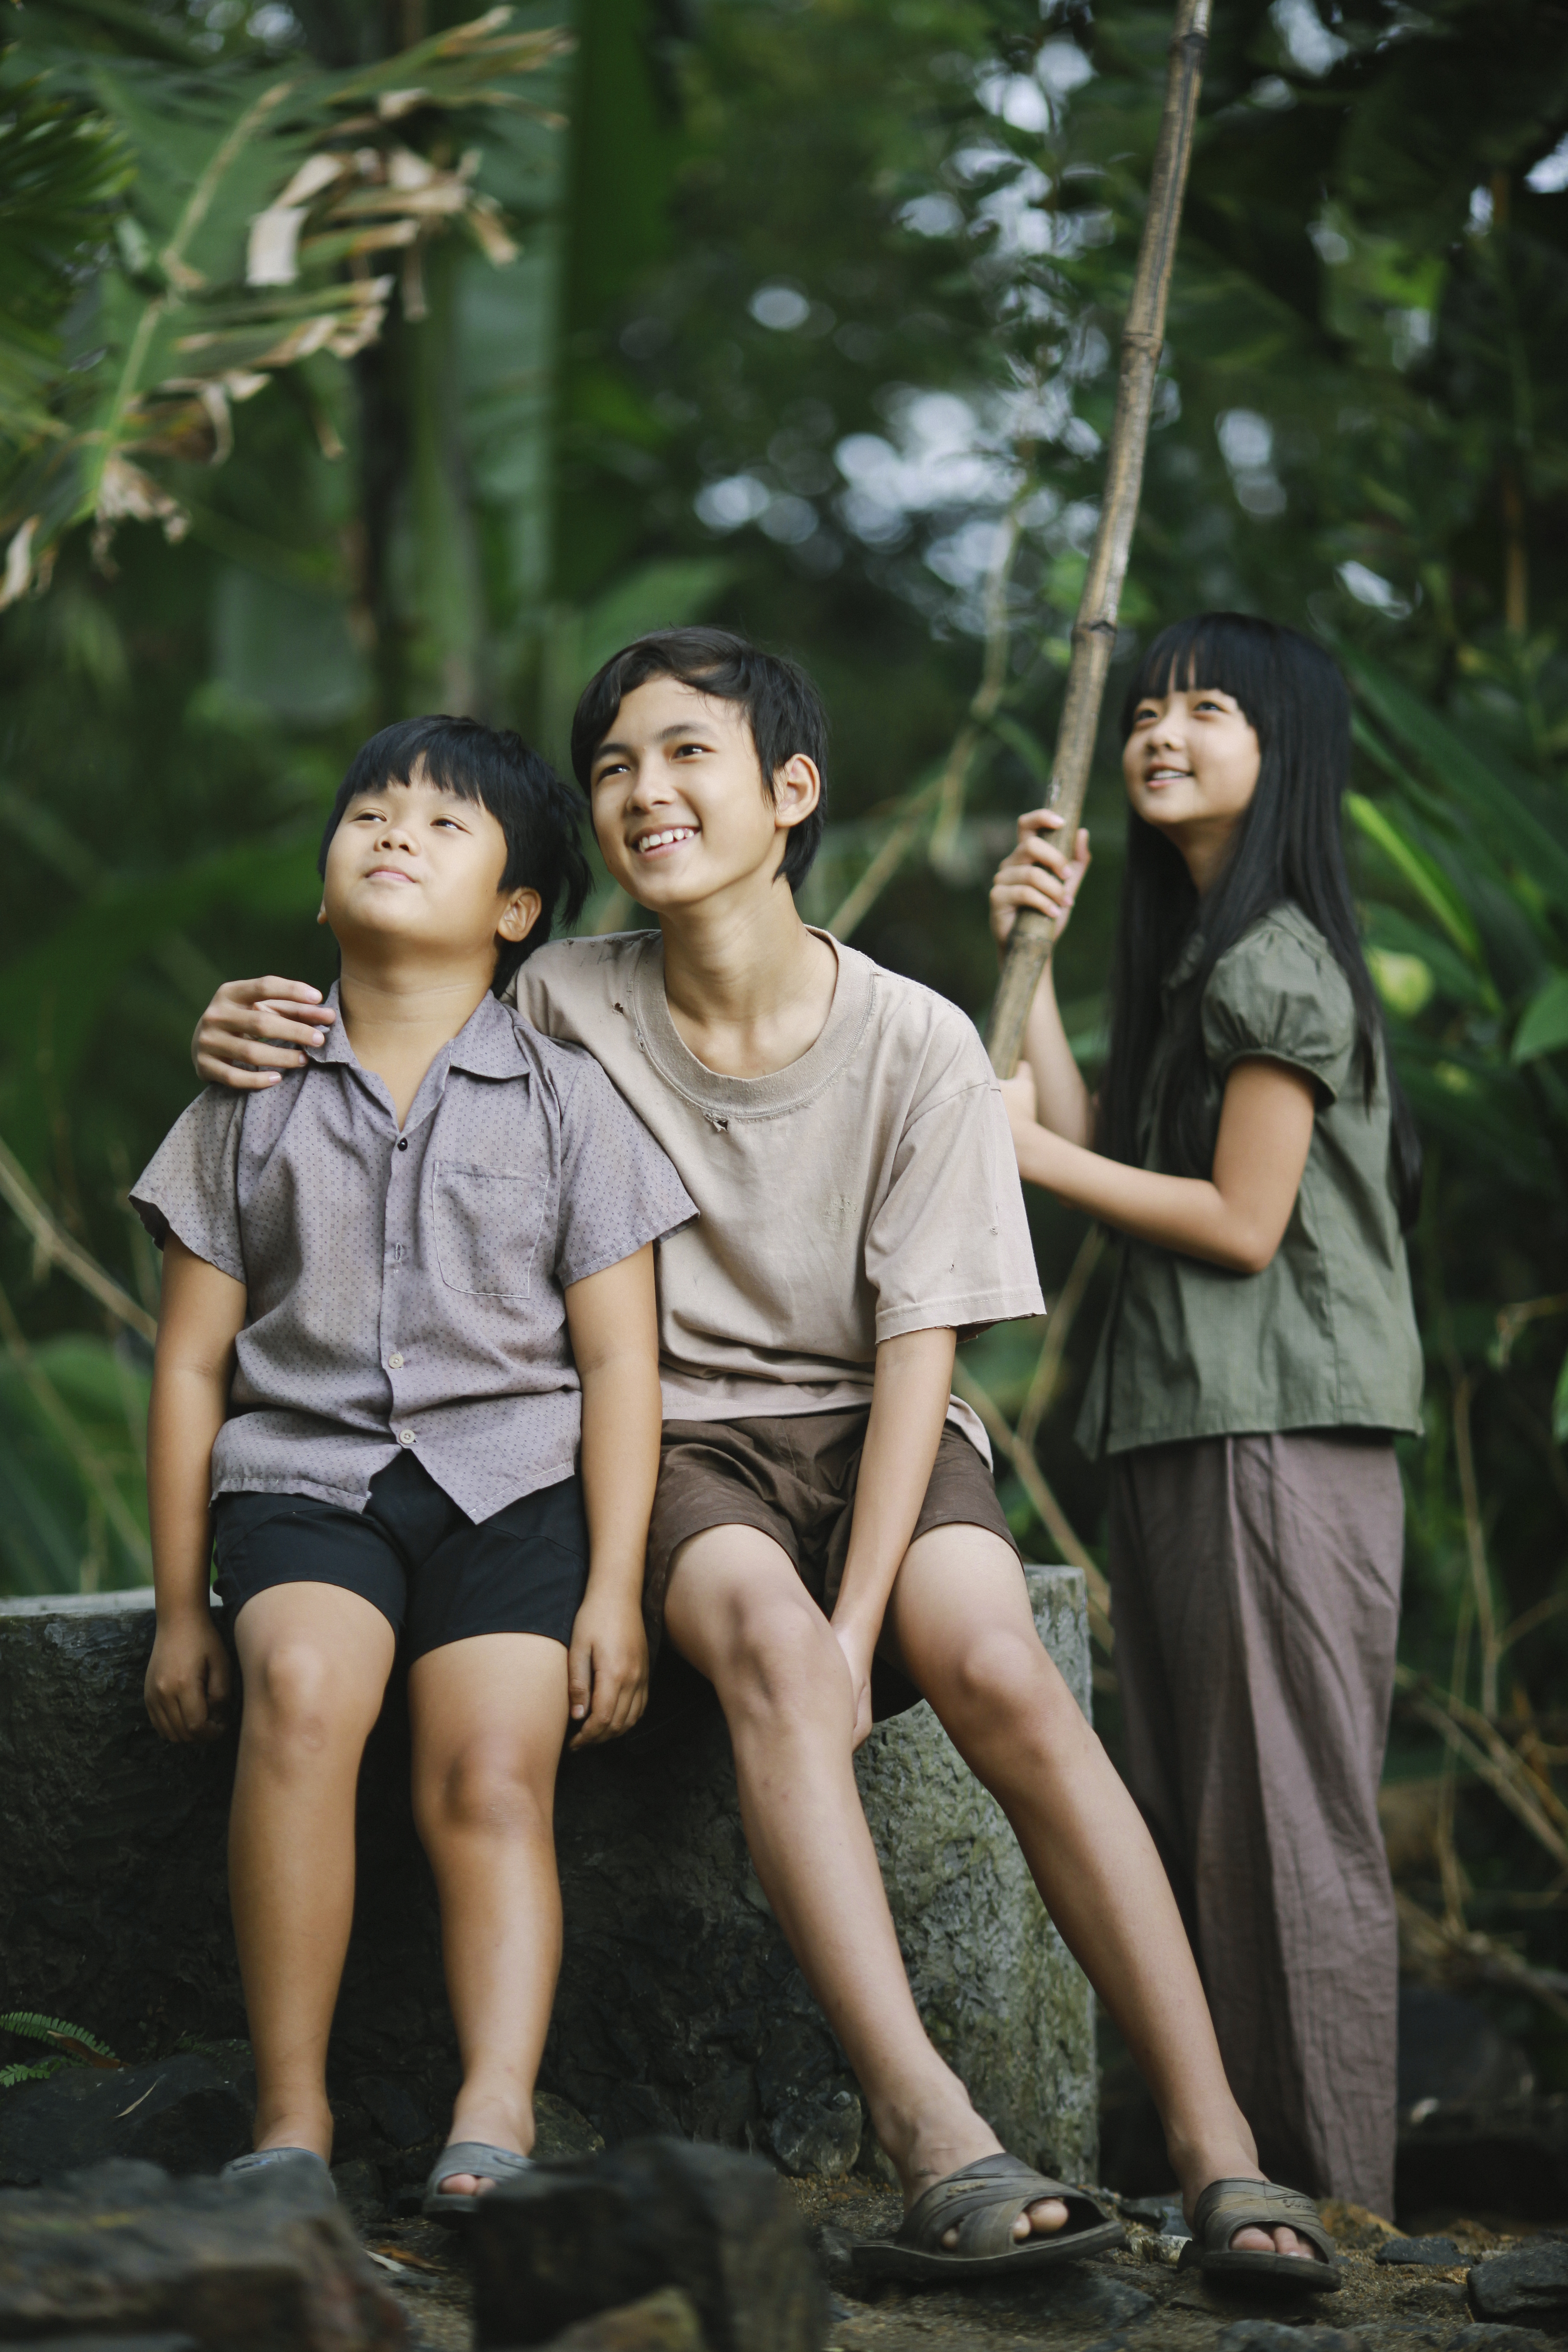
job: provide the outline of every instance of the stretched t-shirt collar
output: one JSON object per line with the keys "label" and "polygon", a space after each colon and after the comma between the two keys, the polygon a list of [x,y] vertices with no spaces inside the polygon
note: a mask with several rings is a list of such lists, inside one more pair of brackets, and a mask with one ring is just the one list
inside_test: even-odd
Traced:
{"label": "stretched t-shirt collar", "polygon": [[664,982],[663,938],[657,932],[648,933],[636,958],[629,991],[640,1046],[668,1085],[707,1116],[721,1120],[737,1117],[766,1118],[797,1110],[830,1084],[858,1050],[872,1012],[875,968],[869,959],[809,926],[836,953],[837,974],[832,1004],[822,1032],[805,1054],[780,1070],[757,1077],[737,1077],[712,1072],[688,1048],[670,1017]]}

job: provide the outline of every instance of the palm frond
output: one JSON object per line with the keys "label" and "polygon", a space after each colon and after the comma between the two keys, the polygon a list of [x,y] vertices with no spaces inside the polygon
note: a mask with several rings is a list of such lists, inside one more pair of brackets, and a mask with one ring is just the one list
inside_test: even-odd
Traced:
{"label": "palm frond", "polygon": [[[17,46],[34,79],[13,100],[16,139],[36,138],[35,208],[50,233],[32,240],[1,210],[0,289],[33,267],[35,299],[0,331],[0,434],[13,458],[0,488],[0,530],[6,537],[0,607],[47,583],[61,538],[89,521],[100,564],[121,520],[155,521],[175,539],[189,522],[171,466],[221,463],[233,445],[232,408],[321,351],[348,361],[379,335],[399,279],[406,315],[423,315],[421,253],[433,236],[460,226],[493,264],[510,260],[517,249],[494,200],[478,187],[479,150],[456,151],[448,121],[481,106],[523,107],[552,121],[517,85],[552,67],[570,45],[558,29],[509,29],[513,11],[501,6],[366,69],[330,74],[307,62],[182,65],[29,38]],[[123,190],[110,239],[106,206]],[[100,243],[83,260],[92,225]]]}

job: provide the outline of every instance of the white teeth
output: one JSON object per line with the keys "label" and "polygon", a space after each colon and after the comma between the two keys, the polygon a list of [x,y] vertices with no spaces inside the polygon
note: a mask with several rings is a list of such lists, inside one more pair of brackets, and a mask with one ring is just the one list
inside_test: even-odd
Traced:
{"label": "white teeth", "polygon": [[635,845],[639,854],[662,846],[695,837],[696,827],[678,827],[640,837]]}

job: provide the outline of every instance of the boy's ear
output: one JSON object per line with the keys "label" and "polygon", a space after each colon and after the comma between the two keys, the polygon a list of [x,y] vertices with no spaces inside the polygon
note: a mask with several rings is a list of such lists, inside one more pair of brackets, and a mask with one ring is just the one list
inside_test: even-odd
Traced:
{"label": "boy's ear", "polygon": [[328,923],[328,917],[323,896],[316,919],[317,924],[321,927]]}
{"label": "boy's ear", "polygon": [[774,772],[773,798],[776,823],[791,827],[804,821],[817,807],[821,795],[821,775],[816,764],[805,754],[794,754]]}
{"label": "boy's ear", "polygon": [[510,893],[496,927],[498,935],[512,944],[521,941],[534,927],[542,910],[542,901],[540,894],[531,888],[522,887]]}

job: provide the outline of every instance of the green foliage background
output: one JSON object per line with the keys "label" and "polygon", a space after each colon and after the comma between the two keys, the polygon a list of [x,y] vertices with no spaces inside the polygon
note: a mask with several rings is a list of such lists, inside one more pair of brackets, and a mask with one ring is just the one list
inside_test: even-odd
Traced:
{"label": "green foliage background", "polygon": [[[1168,11],[1121,0],[529,0],[511,30],[571,29],[575,50],[483,87],[429,59],[464,12],[443,0],[22,0],[0,76],[0,537],[41,513],[53,572],[0,615],[0,1133],[58,1220],[148,1304],[156,1280],[123,1191],[192,1090],[186,1040],[216,978],[255,970],[330,976],[313,915],[313,833],[347,753],[370,728],[410,709],[466,706],[529,731],[559,759],[576,685],[624,636],[656,622],[712,615],[802,654],[826,688],[835,728],[831,827],[807,912],[829,921],[880,856],[855,941],[982,1015],[994,978],[984,886],[1047,764],[1114,392],[1114,355],[1160,101]],[[1568,1297],[1568,26],[1543,0],[1219,0],[1116,678],[1159,621],[1203,604],[1261,611],[1320,633],[1346,661],[1361,714],[1352,845],[1370,943],[1429,1161],[1415,1265],[1428,1357],[1427,1437],[1405,1454],[1411,1514],[1405,1658],[1473,1742],[1500,1744],[1516,1804],[1461,1777],[1415,1682],[1395,1727],[1393,1772],[1431,1801],[1403,1884],[1435,1925],[1421,1965],[1524,2000],[1544,2068],[1562,2080],[1568,1821],[1551,1778],[1568,1744],[1564,1642]],[[363,88],[374,136],[453,174],[464,152],[520,249],[501,259],[459,221],[391,253],[384,328],[356,355],[286,360],[205,439],[191,404],[126,446],[186,535],[131,519],[93,539],[91,473],[139,318],[176,286],[160,255],[188,190],[258,91],[293,75],[310,88],[218,184],[202,229],[203,303],[262,350],[262,299],[244,279],[248,224]],[[0,1591],[122,1584],[146,1573],[139,1448],[147,1358],[7,1220],[0,1230]],[[1096,866],[1059,960],[1071,1027],[1094,1061],[1121,825],[1112,711],[1089,809]],[[1036,1446],[1044,1474],[1089,1552],[1102,1541],[1103,1482],[1068,1439],[1108,1277],[1102,1262],[1074,1323]],[[1041,1334],[1009,1329],[971,1350],[971,1373],[1016,1420]],[[1032,1205],[1047,1295],[1063,1286],[1083,1227],[1044,1201]],[[348,300],[367,265],[318,246],[312,300]],[[420,42],[422,98],[384,122],[374,109]],[[1017,1479],[1005,1491],[1021,1533],[1047,1541]],[[988,655],[995,707],[962,734]],[[589,925],[637,919],[605,888]]]}

